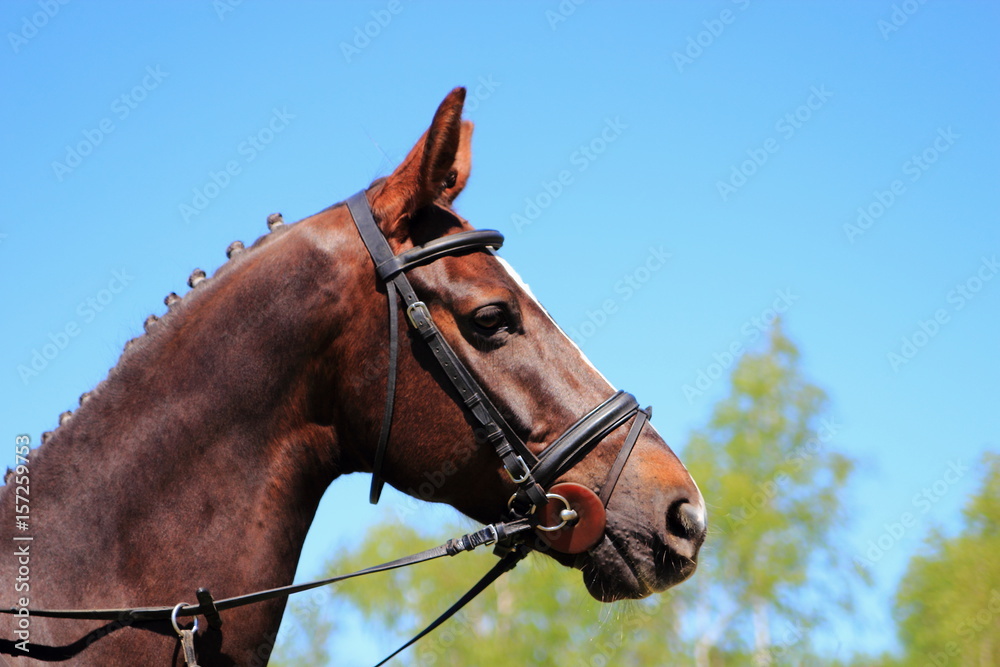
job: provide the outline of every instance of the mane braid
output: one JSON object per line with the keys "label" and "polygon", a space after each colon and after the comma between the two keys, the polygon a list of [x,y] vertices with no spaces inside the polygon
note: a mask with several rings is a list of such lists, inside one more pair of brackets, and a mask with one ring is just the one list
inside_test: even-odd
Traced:
{"label": "mane braid", "polygon": [[[142,339],[160,329],[158,324],[169,316],[180,306],[183,297],[174,292],[169,292],[163,300],[168,310],[161,316],[150,314],[143,323],[143,334],[127,341],[115,365],[109,371],[109,376],[121,363],[129,352],[142,347]],[[253,249],[271,233],[281,231],[287,227],[280,211],[268,215],[266,219],[268,234],[262,235],[248,248],[239,240],[232,242],[226,250],[227,263]],[[59,414],[57,428],[41,433],[41,444],[45,445],[55,434],[58,429],[73,417],[73,411],[68,410]],[[192,271],[187,281],[188,286],[193,290],[210,279],[204,270],[197,268]],[[108,378],[104,379],[94,388],[81,394],[79,398],[79,406],[83,406]],[[8,467],[4,476],[4,485],[13,471]]]}

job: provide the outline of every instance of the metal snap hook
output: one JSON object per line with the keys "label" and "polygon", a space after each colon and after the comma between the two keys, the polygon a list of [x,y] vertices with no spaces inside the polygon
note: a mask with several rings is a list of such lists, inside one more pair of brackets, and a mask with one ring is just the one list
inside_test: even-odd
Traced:
{"label": "metal snap hook", "polygon": [[[183,631],[180,627],[177,620],[177,616],[181,608],[188,606],[187,602],[180,602],[172,610],[170,619],[173,629],[181,637]],[[189,629],[192,633],[196,633],[198,629],[198,620],[196,615],[193,620],[193,627]]]}
{"label": "metal snap hook", "polygon": [[173,609],[171,613],[171,623],[179,638],[185,663],[189,667],[198,667],[196,653],[194,643],[194,637],[198,627],[198,623],[197,616],[194,617],[192,629],[181,629],[177,621],[177,617],[181,608],[188,605],[183,602],[177,604]]}

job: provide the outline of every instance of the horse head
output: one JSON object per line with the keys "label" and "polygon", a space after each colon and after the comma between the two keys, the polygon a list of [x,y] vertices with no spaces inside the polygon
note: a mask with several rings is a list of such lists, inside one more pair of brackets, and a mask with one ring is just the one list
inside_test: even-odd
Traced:
{"label": "horse head", "polygon": [[[407,269],[409,282],[460,361],[478,381],[506,424],[537,458],[582,416],[616,392],[551,318],[511,267],[489,249],[462,250]],[[643,597],[681,581],[692,573],[705,532],[705,509],[699,490],[683,465],[653,428],[642,429],[606,506],[606,528],[593,545],[580,553],[568,553],[544,540],[536,544],[560,562],[581,569],[589,592],[601,600]],[[423,499],[447,503],[480,522],[490,523],[504,516],[517,489],[483,434],[425,341],[412,326],[398,332],[401,353],[393,415],[381,472],[394,487]],[[469,179],[472,123],[460,119],[465,90],[456,88],[441,104],[430,127],[395,171],[364,191],[377,226],[396,257],[456,234],[468,233],[473,228],[451,206]],[[366,303],[365,316],[350,318],[351,366],[385,369],[388,340],[384,315],[385,285],[376,279],[371,258],[359,239],[351,254],[362,280],[358,297]],[[624,422],[548,485],[572,483],[600,493],[629,432]],[[350,433],[360,434],[355,444],[358,470],[373,469],[386,384],[369,381],[359,404],[368,408],[350,415]]]}

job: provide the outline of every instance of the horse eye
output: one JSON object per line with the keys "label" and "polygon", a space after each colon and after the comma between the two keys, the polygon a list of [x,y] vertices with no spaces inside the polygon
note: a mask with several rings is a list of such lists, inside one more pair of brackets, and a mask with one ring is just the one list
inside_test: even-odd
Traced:
{"label": "horse eye", "polygon": [[487,335],[492,335],[507,328],[507,318],[504,311],[500,306],[492,305],[481,308],[475,312],[472,318],[473,323],[480,333]]}

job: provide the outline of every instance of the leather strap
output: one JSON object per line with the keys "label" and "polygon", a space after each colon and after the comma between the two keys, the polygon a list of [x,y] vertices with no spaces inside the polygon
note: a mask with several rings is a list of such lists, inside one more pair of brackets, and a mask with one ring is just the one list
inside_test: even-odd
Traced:
{"label": "leather strap", "polygon": [[607,507],[614,489],[631,453],[643,427],[651,415],[652,408],[648,407],[644,410],[638,410],[635,419],[617,456],[601,489],[599,497],[602,504]]}
{"label": "leather strap", "polygon": [[386,396],[381,427],[374,458],[369,500],[371,504],[378,504],[384,483],[381,473],[392,422],[398,362],[398,302],[396,290],[393,285],[389,283],[387,290],[389,313],[389,367],[387,372],[386,389]]}
{"label": "leather strap", "polygon": [[381,667],[398,654],[431,632],[455,614],[501,576],[512,569],[530,552],[527,548],[512,550],[505,555],[468,591],[456,602],[420,632],[376,665],[374,667]]}
{"label": "leather strap", "polygon": [[[511,478],[534,506],[543,506],[546,502],[544,490],[531,476],[531,469],[537,460],[520,438],[506,422],[437,328],[426,305],[418,298],[404,272],[408,268],[451,254],[489,247],[499,247],[503,239],[499,232],[486,230],[462,232],[437,239],[395,256],[375,220],[364,190],[348,198],[347,205],[361,237],[392,300],[394,288],[402,299],[406,314],[412,326],[424,339],[464,404],[473,416],[485,440],[492,445]],[[381,469],[390,430],[394,399],[398,336],[393,334],[398,309],[390,303],[390,374],[382,425],[374,459],[370,502],[377,503],[382,486]]]}
{"label": "leather strap", "polygon": [[[368,574],[387,571],[472,550],[480,546],[506,541],[521,533],[533,529],[527,518],[516,521],[491,524],[480,530],[418,553],[350,573],[310,582],[285,586],[202,604],[181,607],[175,615],[179,618],[200,615],[216,615],[222,611],[286,596]],[[174,607],[140,607],[132,608],[77,610],[58,610],[30,609],[30,616],[69,619],[141,622],[170,620]],[[1,614],[18,614],[18,609],[0,609]]]}
{"label": "leather strap", "polygon": [[463,252],[474,250],[481,250],[485,247],[498,249],[502,246],[504,239],[503,235],[494,230],[476,230],[448,236],[432,240],[421,246],[415,247],[377,265],[376,270],[379,276],[383,281],[387,281],[400,272],[416,266],[428,263],[445,256],[459,254]]}
{"label": "leather strap", "polygon": [[356,226],[363,241],[376,266],[384,264],[394,259],[394,254],[376,223],[366,196],[366,191],[362,190],[347,199],[346,204],[355,222]]}
{"label": "leather strap", "polygon": [[[386,284],[389,313],[389,365],[387,374],[386,393],[382,422],[374,456],[369,500],[372,505],[378,503],[384,484],[381,472],[393,416],[398,354],[398,307],[395,289],[391,284]],[[389,261],[394,257],[392,252],[374,221],[365,193],[361,191],[347,200],[347,204],[361,237],[376,265]],[[360,224],[359,220],[366,222],[371,224]]]}
{"label": "leather strap", "polygon": [[[428,308],[416,295],[405,273],[407,269],[453,254],[486,248],[498,248],[503,242],[502,234],[490,230],[461,232],[448,235],[395,255],[374,219],[364,190],[346,200],[349,210],[375,265],[377,275],[385,283],[389,299],[390,366],[383,420],[374,458],[370,502],[377,503],[383,483],[381,473],[392,417],[398,348],[396,293],[400,296],[408,319],[416,332],[423,338],[461,400],[476,422],[478,435],[491,444],[518,490],[510,505],[515,516],[526,516],[548,502],[544,489],[582,460],[604,438],[639,412],[638,403],[631,394],[620,391],[582,417],[536,457],[507,423],[437,328]],[[629,452],[619,452],[620,465],[613,477],[613,487],[627,460]],[[633,426],[630,451],[644,423],[645,419]]]}
{"label": "leather strap", "polygon": [[634,396],[624,391],[619,391],[610,398],[582,417],[542,452],[538,465],[533,469],[533,474],[540,484],[546,487],[584,458],[595,446],[609,434],[630,419],[638,410],[638,404]]}

